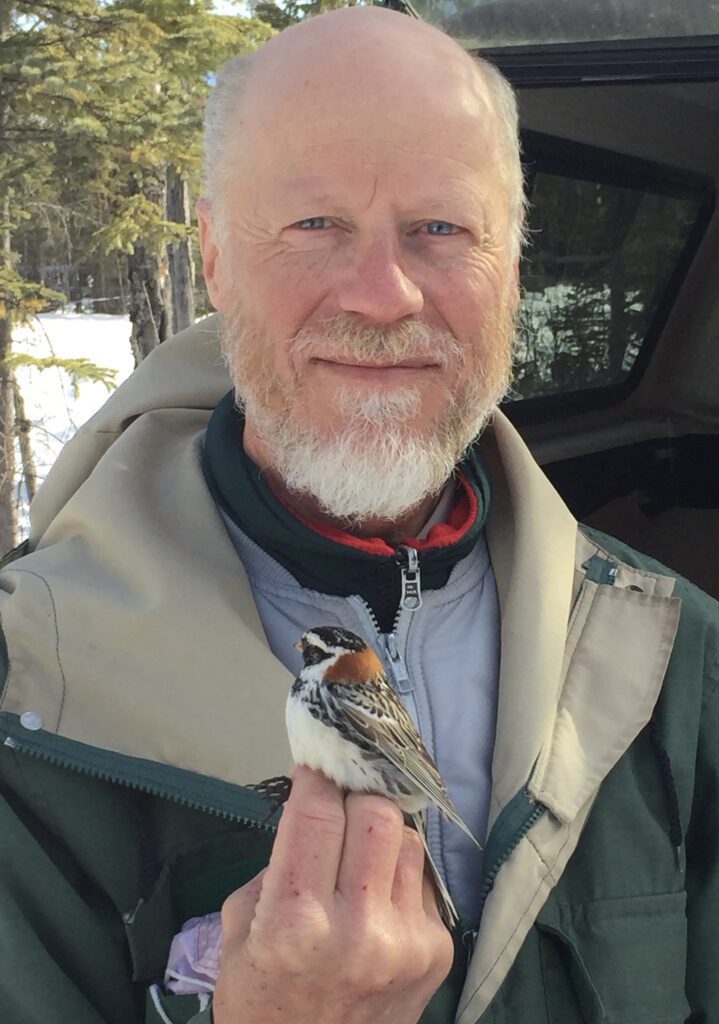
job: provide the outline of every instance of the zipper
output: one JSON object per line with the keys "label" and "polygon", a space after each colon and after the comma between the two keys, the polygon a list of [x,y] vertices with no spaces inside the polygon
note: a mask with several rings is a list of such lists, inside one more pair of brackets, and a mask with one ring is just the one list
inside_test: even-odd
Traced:
{"label": "zipper", "polygon": [[418,553],[415,549],[407,545],[402,545],[397,548],[395,559],[401,573],[401,594],[399,603],[390,632],[384,633],[381,629],[375,613],[369,603],[357,595],[350,596],[349,600],[366,614],[385,655],[392,681],[397,692],[405,694],[411,692],[412,688],[407,667],[397,637],[397,633],[403,612],[412,613],[422,606],[421,575]]}
{"label": "zipper", "polygon": [[376,617],[371,607],[364,599],[357,595],[351,595],[348,600],[360,611],[365,615],[385,656],[385,660],[389,670],[389,675],[392,683],[397,692],[403,694],[409,694],[413,689],[404,657],[401,651],[397,636],[397,630],[401,614],[397,614],[391,633],[382,633]]}
{"label": "zipper", "polygon": [[[483,877],[479,900],[479,915],[480,923],[485,904],[501,867],[524,837],[548,809],[533,799],[524,788],[506,805],[496,821],[488,838],[485,849]],[[479,931],[479,924],[477,928],[464,931],[461,937],[462,944],[465,948],[468,968],[473,953]]]}
{"label": "zipper", "polygon": [[[186,807],[269,832],[277,831],[279,809],[250,788],[210,779],[187,770],[94,747],[41,730],[29,729],[21,724],[18,716],[6,713],[2,716],[5,735],[4,745],[11,749],[45,762],[95,779],[150,794]],[[421,581],[418,552],[407,544],[397,548],[396,561],[401,571],[401,596],[391,633],[383,634],[369,604],[360,598],[356,599],[367,613],[386,652],[398,690],[403,693],[410,689],[408,672],[397,641],[396,631],[403,611],[413,612],[422,605]],[[127,770],[130,764],[135,770]]]}
{"label": "zipper", "polygon": [[488,838],[485,851],[483,880],[480,892],[480,916],[500,868],[524,837],[545,812],[547,807],[532,798],[528,791],[523,789],[506,805],[494,825]]}
{"label": "zipper", "polygon": [[415,611],[422,605],[422,597],[418,551],[414,548],[403,544],[397,548],[396,560],[400,567],[401,575],[401,594],[398,615],[401,610]]}
{"label": "zipper", "polygon": [[399,648],[396,633],[392,633],[382,635],[383,645],[392,670],[393,679],[398,693],[404,693],[408,692],[412,689],[406,663]]}
{"label": "zipper", "polygon": [[[497,819],[488,838],[485,849],[483,876],[479,899],[479,913],[480,921],[487,900],[501,867],[526,835],[547,810],[544,805],[534,800],[527,790],[523,789],[510,800]],[[601,585],[614,586],[618,568],[615,562],[596,553],[581,566],[585,571],[585,579]],[[479,931],[479,927],[462,933],[462,942],[467,952],[467,963],[471,958]],[[572,614],[578,605],[578,596],[571,610]]]}
{"label": "zipper", "polygon": [[4,746],[47,763],[102,781],[119,785],[165,799],[190,809],[197,810],[269,832],[276,832],[278,823],[278,808],[272,807],[270,802],[250,789],[227,782],[209,779],[184,769],[104,750],[46,732],[35,732],[38,739],[26,737],[23,725],[12,723],[17,716],[7,714],[3,716]]}

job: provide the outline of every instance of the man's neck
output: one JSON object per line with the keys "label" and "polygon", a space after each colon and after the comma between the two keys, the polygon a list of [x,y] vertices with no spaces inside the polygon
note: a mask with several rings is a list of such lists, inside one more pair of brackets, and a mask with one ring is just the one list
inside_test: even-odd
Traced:
{"label": "man's neck", "polygon": [[299,494],[288,489],[279,474],[274,470],[266,447],[246,423],[243,439],[244,451],[261,470],[263,479],[280,501],[301,517],[319,524],[336,528],[358,538],[380,538],[393,545],[405,539],[418,536],[439,501],[438,495],[430,495],[421,504],[394,520],[376,518],[365,520],[361,523],[349,526],[346,521],[327,514],[312,495]]}

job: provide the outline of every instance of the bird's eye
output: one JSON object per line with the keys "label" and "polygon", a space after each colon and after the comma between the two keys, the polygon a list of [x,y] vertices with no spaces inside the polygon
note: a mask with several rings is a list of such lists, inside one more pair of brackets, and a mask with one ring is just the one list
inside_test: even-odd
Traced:
{"label": "bird's eye", "polygon": [[306,643],[303,649],[304,664],[311,665],[318,664],[331,657],[330,652],[319,647],[318,646]]}

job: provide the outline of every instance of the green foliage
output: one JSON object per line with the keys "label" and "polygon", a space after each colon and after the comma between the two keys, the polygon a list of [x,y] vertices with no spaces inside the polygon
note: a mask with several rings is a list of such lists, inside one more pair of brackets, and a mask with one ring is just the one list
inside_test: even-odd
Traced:
{"label": "green foliage", "polygon": [[140,242],[148,248],[157,249],[170,242],[178,241],[188,235],[189,231],[185,226],[163,219],[161,208],[146,196],[140,194],[119,198],[112,221],[95,232],[91,240],[93,246],[101,246],[106,253],[115,250],[126,253],[132,252],[136,243]]}
{"label": "green foliage", "polygon": [[40,296],[42,266],[65,266],[71,275],[101,259],[102,254],[128,254],[139,243],[147,253],[160,253],[167,243],[185,236],[186,228],[168,222],[162,201],[166,167],[173,165],[197,195],[201,157],[201,132],[204,103],[211,86],[211,74],[230,56],[253,49],[273,34],[271,26],[256,18],[218,16],[209,0],[19,0],[0,7],[0,198],[9,194],[13,249],[23,252],[23,274],[34,277]]}
{"label": "green foliage", "polygon": [[307,0],[303,3],[298,0],[285,0],[281,3],[271,0],[259,0],[254,6],[255,16],[268,24],[274,29],[279,31],[307,17],[314,16],[332,10],[364,3],[368,0]]}
{"label": "green foliage", "polygon": [[38,357],[22,353],[15,353],[5,358],[4,365],[13,368],[30,366],[42,371],[55,368],[60,369],[67,373],[70,379],[74,398],[79,396],[79,387],[82,382],[101,383],[110,393],[117,385],[117,371],[110,368],[99,366],[85,358],[70,358],[64,359],[56,356],[44,357]]}
{"label": "green foliage", "polygon": [[65,297],[60,293],[36,283],[24,281],[13,266],[0,267],[0,319],[8,320],[12,326],[29,323],[36,314],[52,305],[62,304]]}

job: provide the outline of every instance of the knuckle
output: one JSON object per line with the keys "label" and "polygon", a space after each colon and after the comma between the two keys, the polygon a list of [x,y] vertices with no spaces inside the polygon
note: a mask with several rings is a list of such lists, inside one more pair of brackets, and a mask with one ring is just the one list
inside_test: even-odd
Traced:
{"label": "knuckle", "polygon": [[270,959],[277,974],[294,975],[306,972],[315,963],[322,961],[333,947],[330,923],[323,908],[309,900],[301,900],[299,906],[293,905],[290,912],[260,914],[251,927],[248,941],[257,961]]}
{"label": "knuckle", "polygon": [[230,894],[224,901],[221,907],[221,922],[224,930],[226,930],[234,925],[239,917],[244,917],[247,901],[246,896],[242,889],[238,889]]}
{"label": "knuckle", "polygon": [[408,980],[416,981],[429,980],[436,988],[448,974],[452,966],[454,958],[454,945],[451,935],[441,923],[432,922],[415,934],[415,943],[407,944],[404,962]]}
{"label": "knuckle", "polygon": [[401,943],[395,935],[374,916],[369,916],[362,922],[357,922],[358,926],[352,942],[352,955],[347,963],[353,987],[366,990],[369,986],[374,991],[385,987],[390,984],[400,971],[402,952]]}
{"label": "knuckle", "polygon": [[454,947],[451,935],[444,926],[440,924],[437,930],[439,933],[431,949],[426,973],[441,981],[450,973],[454,958]]}

